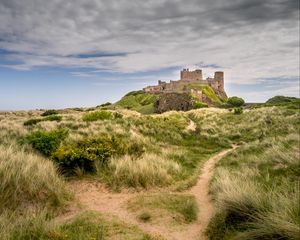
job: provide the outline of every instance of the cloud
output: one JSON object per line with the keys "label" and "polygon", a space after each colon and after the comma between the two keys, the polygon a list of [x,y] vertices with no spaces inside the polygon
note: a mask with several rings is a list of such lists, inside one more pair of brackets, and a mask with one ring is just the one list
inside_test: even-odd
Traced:
{"label": "cloud", "polygon": [[[162,0],[140,1],[118,0],[112,1],[98,0],[50,1],[28,0],[0,0],[0,64],[16,69],[25,70],[42,67],[88,68],[97,71],[111,71],[127,73],[152,71],[172,67],[177,68],[193,66],[199,66],[210,74],[217,68],[225,71],[226,81],[239,84],[251,84],[269,77],[281,77],[298,76],[299,56],[299,0],[232,0],[228,1],[220,0]],[[84,73],[86,77],[93,77],[95,73]],[[70,70],[75,75],[85,77],[83,75]]]}

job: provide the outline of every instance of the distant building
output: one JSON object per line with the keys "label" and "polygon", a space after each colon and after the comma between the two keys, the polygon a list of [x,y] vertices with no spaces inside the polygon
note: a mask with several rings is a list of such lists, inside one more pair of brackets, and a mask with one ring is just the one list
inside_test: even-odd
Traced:
{"label": "distant building", "polygon": [[153,86],[149,86],[143,89],[144,92],[149,93],[167,93],[178,92],[176,93],[185,92],[191,92],[196,94],[201,95],[201,92],[192,89],[192,84],[201,84],[208,85],[214,90],[216,94],[221,95],[225,95],[224,86],[224,72],[215,72],[214,78],[208,78],[204,80],[202,74],[202,70],[198,69],[194,71],[189,71],[189,69],[183,69],[180,73],[180,80],[174,81],[171,80],[169,83],[159,80],[157,85]]}

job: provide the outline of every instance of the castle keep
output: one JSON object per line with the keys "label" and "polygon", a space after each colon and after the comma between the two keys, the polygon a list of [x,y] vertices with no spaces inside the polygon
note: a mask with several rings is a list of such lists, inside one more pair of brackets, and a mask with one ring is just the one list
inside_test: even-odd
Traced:
{"label": "castle keep", "polygon": [[220,95],[224,95],[225,91],[224,90],[224,73],[222,72],[215,72],[214,77],[215,78],[211,78],[203,79],[202,72],[202,70],[198,69],[194,71],[189,71],[189,69],[183,69],[180,73],[180,80],[174,81],[171,80],[169,83],[160,80],[158,81],[158,85],[154,86],[149,86],[143,89],[145,93],[170,93],[174,92],[178,93],[183,92],[190,92],[198,94],[196,95],[201,95],[201,93],[200,92],[196,92],[190,87],[188,87],[193,85],[191,84],[201,84],[208,85],[214,90],[216,94]]}

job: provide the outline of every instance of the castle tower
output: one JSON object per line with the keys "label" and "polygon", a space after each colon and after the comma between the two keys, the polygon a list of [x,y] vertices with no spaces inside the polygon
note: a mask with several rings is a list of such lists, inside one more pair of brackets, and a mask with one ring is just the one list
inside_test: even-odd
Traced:
{"label": "castle tower", "polygon": [[218,82],[218,87],[219,91],[223,91],[224,93],[224,72],[218,71],[219,72],[215,72],[214,76],[214,80]]}
{"label": "castle tower", "polygon": [[189,71],[189,69],[183,69],[180,73],[180,80],[185,81],[193,82],[196,81],[203,80],[202,71],[201,69],[197,69],[194,71]]}

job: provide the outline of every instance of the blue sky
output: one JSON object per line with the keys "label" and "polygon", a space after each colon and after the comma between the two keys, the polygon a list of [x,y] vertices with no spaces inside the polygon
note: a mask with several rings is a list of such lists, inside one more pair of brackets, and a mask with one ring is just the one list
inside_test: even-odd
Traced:
{"label": "blue sky", "polygon": [[154,84],[159,80],[178,80],[180,68],[201,68],[206,76],[212,76],[214,71],[225,71],[225,88],[229,96],[239,95],[249,102],[262,102],[275,95],[299,96],[299,0],[232,0],[226,1],[212,0],[172,0],[129,1],[123,0],[110,1],[98,0],[75,0],[70,3],[61,0],[44,2],[32,0],[0,0],[0,110],[10,110],[48,108],[83,107],[95,106],[108,101],[115,102],[129,91],[141,89],[148,85]]}

